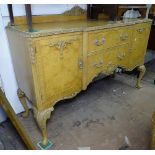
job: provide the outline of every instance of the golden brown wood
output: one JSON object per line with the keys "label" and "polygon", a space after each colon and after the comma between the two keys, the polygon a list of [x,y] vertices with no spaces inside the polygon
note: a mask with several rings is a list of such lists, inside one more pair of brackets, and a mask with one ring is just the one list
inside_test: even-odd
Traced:
{"label": "golden brown wood", "polygon": [[139,77],[138,76],[136,86],[139,90],[142,86],[141,87],[140,83],[145,73],[146,69],[144,65],[138,67],[138,71],[140,72]]}
{"label": "golden brown wood", "polygon": [[29,136],[25,130],[22,124],[17,117],[15,113],[10,104],[5,95],[0,88],[0,104],[5,111],[8,117],[9,118],[16,129],[23,141],[29,150],[34,150],[36,149]]}
{"label": "golden brown wood", "polygon": [[19,87],[34,104],[34,112],[36,120],[42,132],[44,146],[47,142],[47,136],[46,121],[50,116],[51,111],[56,103],[61,100],[71,98],[81,91],[86,89],[90,82],[92,82],[95,77],[102,73],[108,75],[113,74],[117,67],[122,67],[124,70],[131,71],[135,68],[139,68],[141,72],[140,76],[137,81],[139,86],[142,77],[144,73],[144,62],[144,56],[145,56],[150,29],[151,24],[151,20],[147,19],[120,21],[115,22],[103,21],[95,21],[79,20],[64,22],[57,22],[33,24],[34,29],[38,30],[38,32],[28,33],[26,25],[12,26],[8,26],[7,30],[9,42],[18,84]]}

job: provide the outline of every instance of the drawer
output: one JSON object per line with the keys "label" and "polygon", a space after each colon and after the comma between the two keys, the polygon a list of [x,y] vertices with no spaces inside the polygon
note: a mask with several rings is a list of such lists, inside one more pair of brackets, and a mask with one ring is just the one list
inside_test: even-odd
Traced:
{"label": "drawer", "polygon": [[129,26],[125,27],[123,27],[118,30],[118,43],[119,45],[130,42],[131,41],[132,33],[132,28]]}
{"label": "drawer", "polygon": [[134,38],[141,38],[145,37],[146,33],[147,35],[148,24],[146,23],[142,23],[144,24],[136,24],[134,30]]}
{"label": "drawer", "polygon": [[103,63],[104,65],[103,60],[103,52],[101,51],[97,51],[99,52],[94,52],[88,55],[87,59],[88,73],[87,82],[90,83],[93,79],[95,77],[100,73],[101,73],[101,72],[103,68]]}
{"label": "drawer", "polygon": [[104,49],[111,48],[118,45],[129,42],[131,40],[132,30],[130,27],[122,27],[120,28],[115,28],[107,30],[95,31],[89,33],[88,36],[88,51],[92,51]]}
{"label": "drawer", "polygon": [[129,57],[131,53],[131,48],[130,50],[129,44],[123,44],[125,45],[120,45],[118,48],[117,54],[117,58],[119,67],[126,68],[128,68],[129,64]]}
{"label": "drawer", "polygon": [[109,48],[111,49],[102,50],[91,52],[88,54],[87,60],[88,74],[88,83],[92,81],[92,79],[98,75],[99,73],[103,73],[107,75],[111,74],[117,67],[117,58],[116,56],[117,52],[117,48]]}

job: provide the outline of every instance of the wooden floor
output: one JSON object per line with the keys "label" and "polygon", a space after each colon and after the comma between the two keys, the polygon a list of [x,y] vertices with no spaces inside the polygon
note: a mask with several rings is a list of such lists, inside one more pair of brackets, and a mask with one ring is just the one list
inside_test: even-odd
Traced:
{"label": "wooden floor", "polygon": [[[155,78],[155,63],[150,63],[152,64],[147,65],[147,71],[144,78],[142,82],[143,88],[139,90],[134,87],[135,83],[136,75],[132,74],[117,74],[115,78],[106,78],[95,82],[89,85],[88,89],[86,91],[82,92],[74,98],[70,100],[63,101],[59,103],[55,106],[55,110],[52,114],[50,119],[48,122],[48,132],[49,138],[54,144],[51,149],[79,149],[79,147],[90,147],[91,150],[96,149],[149,149],[150,138],[151,128],[151,118],[152,114],[155,109],[155,85],[152,83]],[[37,126],[31,113],[28,118],[23,118],[19,115],[20,119],[29,133],[38,149],[37,144],[41,139],[41,135]],[[0,127],[0,131],[5,131],[5,128],[9,128],[8,127],[7,123],[3,123],[3,127],[4,128]],[[16,149],[23,149],[25,148],[21,143],[16,145]],[[128,147],[124,147],[126,138],[129,142]],[[6,135],[9,135],[10,130]]]}

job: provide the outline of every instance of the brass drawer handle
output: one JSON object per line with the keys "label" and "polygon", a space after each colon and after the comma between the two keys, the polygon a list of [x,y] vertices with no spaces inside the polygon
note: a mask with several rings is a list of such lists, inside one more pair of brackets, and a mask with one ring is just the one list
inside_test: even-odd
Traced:
{"label": "brass drawer handle", "polygon": [[93,67],[98,68],[99,68],[103,66],[103,61],[101,60],[98,64],[95,62],[93,63]]}
{"label": "brass drawer handle", "polygon": [[120,35],[120,40],[123,41],[127,40],[128,38],[128,34],[123,34],[125,35]]}
{"label": "brass drawer handle", "polygon": [[144,32],[145,29],[144,28],[141,28],[137,29],[137,32],[141,34],[143,32]]}
{"label": "brass drawer handle", "polygon": [[95,42],[96,47],[97,46],[101,46],[101,45],[105,44],[106,39],[104,38],[103,38],[100,40],[96,39]]}
{"label": "brass drawer handle", "polygon": [[121,60],[127,55],[124,53],[122,53],[118,55],[118,59]]}

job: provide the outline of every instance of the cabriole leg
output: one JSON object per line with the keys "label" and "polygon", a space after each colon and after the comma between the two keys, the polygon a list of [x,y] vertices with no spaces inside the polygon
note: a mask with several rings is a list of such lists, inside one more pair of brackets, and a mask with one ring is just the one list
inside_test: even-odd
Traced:
{"label": "cabriole leg", "polygon": [[48,144],[48,138],[47,129],[46,122],[48,118],[49,120],[51,113],[54,109],[53,107],[50,108],[46,109],[42,111],[40,111],[35,108],[34,109],[34,116],[40,129],[41,130],[43,139],[42,140],[42,145],[45,146]]}
{"label": "cabriole leg", "polygon": [[144,65],[138,67],[138,71],[140,72],[139,77],[137,79],[136,86],[139,90],[141,87],[141,81],[145,73],[146,69]]}
{"label": "cabriole leg", "polygon": [[29,113],[29,109],[26,102],[25,93],[20,89],[18,89],[17,92],[18,97],[25,111],[22,115],[24,117],[28,117]]}

